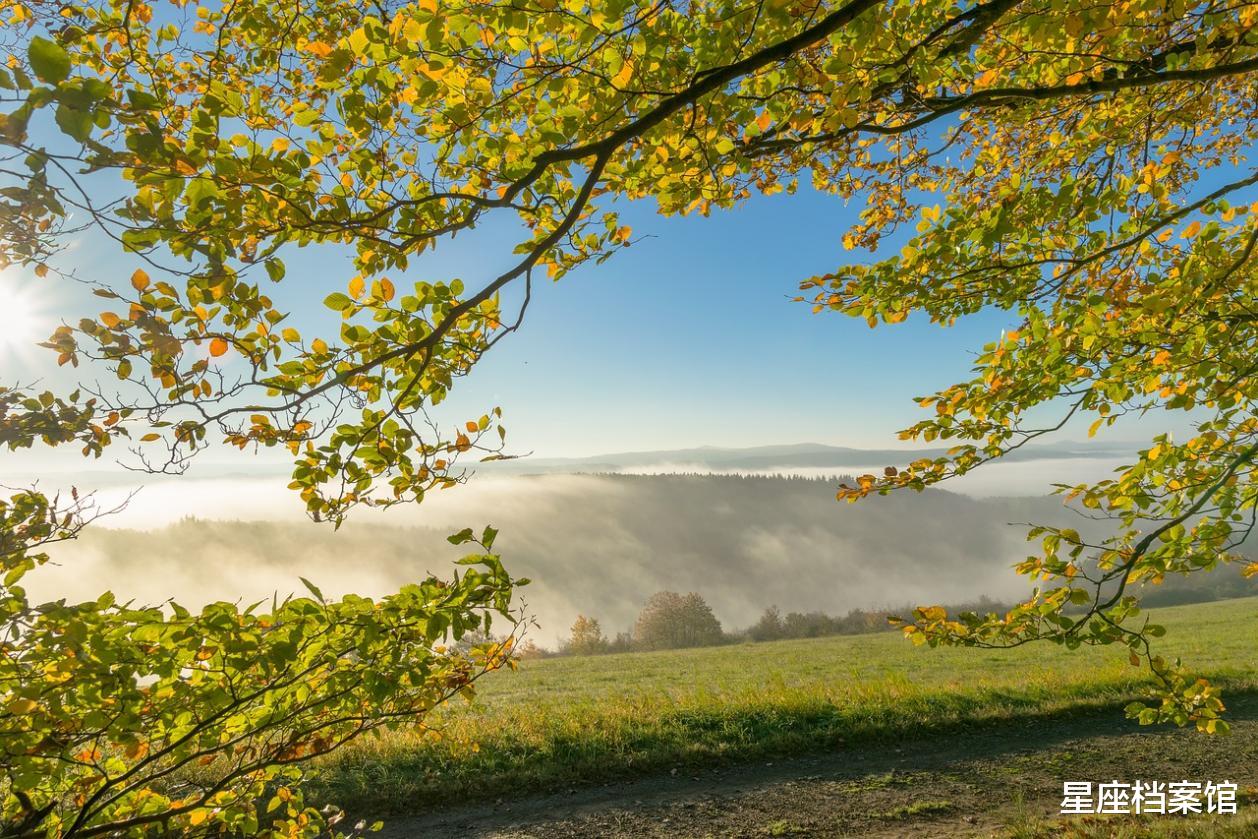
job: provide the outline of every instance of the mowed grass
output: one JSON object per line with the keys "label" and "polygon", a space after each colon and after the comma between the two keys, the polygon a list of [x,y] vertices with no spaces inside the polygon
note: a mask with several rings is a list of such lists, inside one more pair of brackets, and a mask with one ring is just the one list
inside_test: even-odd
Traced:
{"label": "mowed grass", "polygon": [[[1008,719],[1066,714],[1083,709],[1117,708],[1148,688],[1146,672],[1129,665],[1122,648],[1069,650],[1045,643],[1007,651],[922,648],[892,632],[664,652],[539,660],[522,663],[518,672],[493,673],[483,680],[477,702],[450,706],[428,722],[440,728],[438,738],[407,729],[361,740],[321,762],[314,780],[315,795],[362,813],[398,813],[655,772],[919,737]],[[1153,610],[1148,613],[1169,630],[1160,648],[1232,690],[1258,689],[1258,662],[1254,642],[1258,621],[1258,598]]]}

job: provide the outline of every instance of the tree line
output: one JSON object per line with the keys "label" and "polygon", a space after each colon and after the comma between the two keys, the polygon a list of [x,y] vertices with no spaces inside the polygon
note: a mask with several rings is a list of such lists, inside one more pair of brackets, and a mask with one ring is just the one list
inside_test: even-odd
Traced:
{"label": "tree line", "polygon": [[[582,614],[576,618],[567,637],[552,655],[586,655],[699,647],[716,645],[869,633],[893,628],[889,618],[913,614],[911,605],[899,610],[875,610],[853,609],[844,615],[830,615],[820,611],[782,613],[776,605],[767,607],[757,621],[747,628],[726,631],[702,596],[694,592],[683,594],[664,590],[649,598],[630,629],[608,636],[598,619]],[[955,610],[985,613],[1009,608],[984,596],[971,603],[957,605]],[[535,647],[534,654],[549,654]]]}
{"label": "tree line", "polygon": [[[702,596],[694,591],[684,595],[664,590],[648,598],[631,629],[607,636],[598,619],[580,613],[555,652],[530,644],[520,650],[521,657],[555,655],[589,655],[697,647],[871,633],[898,628],[892,619],[911,617],[915,608],[910,604],[896,609],[852,609],[840,616],[818,611],[783,613],[776,604],[765,608],[756,622],[745,628],[726,631]],[[1217,575],[1207,580],[1170,579],[1154,587],[1141,598],[1148,606],[1159,607],[1251,596],[1256,593],[1253,581],[1238,573]],[[949,613],[1002,614],[1015,605],[983,595],[974,600],[947,606]]]}

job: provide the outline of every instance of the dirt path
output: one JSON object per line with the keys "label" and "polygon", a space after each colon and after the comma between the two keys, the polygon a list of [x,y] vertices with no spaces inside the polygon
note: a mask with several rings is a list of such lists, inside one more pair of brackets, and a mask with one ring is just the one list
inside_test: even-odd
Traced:
{"label": "dirt path", "polygon": [[1189,731],[1137,728],[1113,710],[1062,719],[1002,723],[965,734],[702,772],[678,768],[665,776],[532,797],[524,790],[507,791],[497,804],[389,821],[382,835],[388,839],[475,837],[486,839],[550,839],[554,837],[799,837],[948,837],[1001,835],[1013,825],[1058,814],[1062,780],[1234,780],[1250,792],[1242,794],[1241,813],[1258,801],[1246,801],[1258,788],[1258,696],[1232,698],[1232,735],[1208,737]]}

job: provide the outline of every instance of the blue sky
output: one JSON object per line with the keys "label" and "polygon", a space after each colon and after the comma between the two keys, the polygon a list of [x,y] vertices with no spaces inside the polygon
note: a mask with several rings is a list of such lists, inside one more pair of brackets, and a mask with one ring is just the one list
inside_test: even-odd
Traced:
{"label": "blue sky", "polygon": [[799,280],[832,269],[855,256],[842,250],[841,237],[859,210],[827,195],[807,194],[754,199],[741,208],[708,217],[662,218],[645,202],[621,213],[643,239],[601,266],[587,266],[555,283],[541,283],[525,328],[502,345],[463,386],[456,404],[502,403],[514,443],[547,454],[589,454],[606,451],[673,448],[705,444],[731,446],[808,441],[855,446],[895,445],[894,431],[911,421],[918,410],[910,399],[966,374],[974,351],[1010,321],[1002,312],[987,313],[946,331],[918,318],[897,326],[870,330],[864,322],[836,315],[812,315],[809,306],[791,301]]}
{"label": "blue sky", "polygon": [[[739,208],[705,217],[663,218],[646,201],[621,208],[622,218],[642,239],[601,266],[587,265],[556,282],[539,281],[523,329],[503,341],[457,389],[438,416],[456,422],[496,405],[503,406],[511,450],[553,457],[709,445],[734,447],[807,441],[859,447],[897,447],[896,431],[921,416],[912,398],[966,377],[975,351],[1014,323],[1010,314],[989,310],[945,330],[916,315],[904,323],[871,330],[864,322],[833,314],[813,315],[807,305],[790,301],[799,280],[869,254],[844,252],[840,240],[860,208],[804,188],[795,196],[758,197]],[[287,280],[270,292],[293,310],[292,322],[305,332],[334,330],[337,318],[319,302],[354,274],[348,251],[336,247],[289,251]],[[463,278],[471,287],[510,265],[514,231],[498,221],[447,242],[394,280],[400,287],[417,280]],[[42,334],[59,315],[73,319],[101,308],[100,301],[62,281],[11,274],[7,285],[35,290]],[[140,262],[96,235],[85,238],[61,258],[83,276],[120,284]],[[41,353],[0,356],[5,379],[42,377],[55,384],[63,379]]]}

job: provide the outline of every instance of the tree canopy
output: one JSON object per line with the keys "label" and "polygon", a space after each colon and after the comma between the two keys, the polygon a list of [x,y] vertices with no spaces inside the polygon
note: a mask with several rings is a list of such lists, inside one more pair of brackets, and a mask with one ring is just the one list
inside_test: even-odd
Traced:
{"label": "tree canopy", "polygon": [[562,647],[563,651],[573,655],[593,655],[608,652],[609,646],[609,640],[604,636],[599,620],[580,614],[572,625],[568,640]]}
{"label": "tree canopy", "polygon": [[[930,399],[940,416],[911,431],[917,438],[966,435],[976,447],[899,482],[926,480],[1008,449],[1022,437],[1018,419],[1033,404],[1090,393],[1080,408],[1107,422],[1127,400],[1153,394],[1174,408],[1214,401],[1215,393],[1160,395],[1181,385],[1181,372],[1150,390],[1167,357],[1212,359],[1219,328],[1183,326],[1144,353],[1124,339],[1160,330],[1181,312],[1182,278],[1199,269],[1226,275],[1229,292],[1242,277],[1251,227],[1243,192],[1257,180],[1241,160],[1252,136],[1253,9],[1156,3],[856,3],[542,3],[536,8],[486,2],[393,4],[9,4],[12,50],[5,138],[13,154],[5,211],[5,259],[44,264],[61,231],[81,220],[100,225],[137,257],[131,278],[94,277],[109,310],[70,323],[50,339],[64,364],[100,360],[119,377],[121,394],[58,396],[54,410],[10,411],[6,440],[77,441],[94,453],[122,437],[145,442],[151,465],[174,470],[212,441],[293,448],[293,483],[314,515],[339,518],[350,505],[405,502],[456,479],[459,454],[499,448],[494,410],[438,435],[422,416],[519,318],[501,307],[502,289],[604,257],[632,241],[611,199],[653,197],[664,214],[705,212],[800,183],[866,204],[845,245],[871,249],[906,224],[920,229],[901,252],[805,281],[816,307],[894,323],[917,309],[944,323],[989,305],[1023,311],[1027,324],[982,358],[981,376]],[[339,335],[301,336],[266,290],[285,276],[284,253],[321,242],[355,246],[358,272],[324,302],[345,319]],[[416,257],[498,213],[519,219],[522,234],[497,276],[406,284],[399,277]],[[122,190],[98,199],[83,171],[116,173]],[[249,373],[233,379],[219,369],[228,354],[247,360]],[[1049,359],[1044,378],[1024,383],[1021,362]],[[1208,390],[1229,375],[1191,372]],[[1210,171],[1211,190],[1193,190]]]}
{"label": "tree canopy", "polygon": [[[104,309],[70,315],[45,344],[88,383],[107,370],[116,384],[61,392],[11,382],[0,388],[0,444],[75,445],[91,456],[124,441],[151,470],[178,471],[208,445],[287,447],[294,461],[291,483],[313,517],[339,522],[353,506],[408,503],[461,480],[460,458],[499,456],[503,433],[497,408],[442,429],[427,414],[499,339],[520,327],[532,283],[608,257],[634,240],[615,212],[619,200],[653,198],[662,214],[706,213],[804,185],[863,205],[844,241],[833,272],[802,280],[800,299],[816,310],[894,324],[917,312],[941,324],[995,306],[1022,320],[978,356],[973,377],[920,399],[929,416],[903,433],[907,440],[955,440],[951,455],[863,477],[840,498],[937,484],[1083,417],[1095,433],[1149,411],[1183,412],[1198,430],[1185,441],[1161,436],[1115,478],[1068,489],[1083,507],[1117,519],[1114,538],[1089,545],[1070,529],[1037,530],[1042,548],[1018,568],[1044,583],[1032,600],[1004,615],[950,617],[939,608],[920,609],[908,630],[933,644],[1122,643],[1165,684],[1164,702],[1132,713],[1215,729],[1221,704],[1214,690],[1155,655],[1133,591],[1166,575],[1208,570],[1227,560],[1255,516],[1254,247],[1258,237],[1254,144],[1258,7],[1247,4],[1056,0],[961,2],[770,0],[459,2],[196,2],[0,0],[4,39],[0,257],[41,277],[60,271],[56,250],[86,224],[110,236],[136,263],[127,277],[87,275]],[[343,318],[338,334],[302,335],[271,287],[311,281],[285,274],[294,247],[352,245],[357,266],[323,302]],[[413,282],[407,269],[449,237],[504,215],[521,231],[493,276]]]}
{"label": "tree canopy", "polygon": [[638,648],[646,650],[674,649],[721,644],[725,637],[721,626],[710,607],[700,595],[694,592],[683,595],[668,590],[653,594],[644,605],[633,627],[633,641]]}

